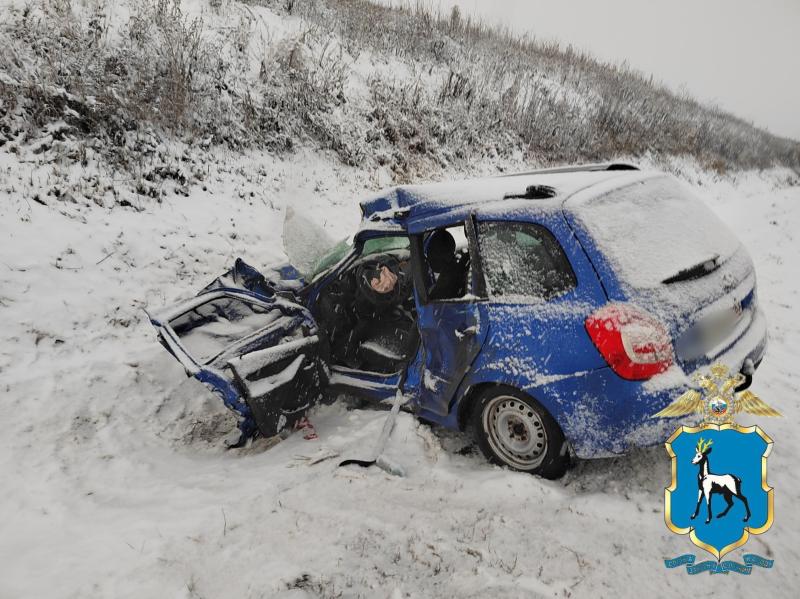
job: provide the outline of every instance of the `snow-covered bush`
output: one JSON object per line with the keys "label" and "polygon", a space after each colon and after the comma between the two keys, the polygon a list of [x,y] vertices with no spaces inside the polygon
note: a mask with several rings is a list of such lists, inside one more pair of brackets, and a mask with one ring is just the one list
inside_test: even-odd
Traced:
{"label": "snow-covered bush", "polygon": [[[485,140],[485,150],[497,147],[498,138],[512,137],[528,161],[551,162],[605,159],[620,155],[690,155],[713,167],[764,167],[775,163],[800,167],[800,144],[778,138],[714,107],[703,106],[687,96],[676,94],[627,66],[601,63],[588,54],[550,42],[544,43],[464,18],[458,11],[439,15],[420,2],[393,9],[363,0],[322,1],[297,0],[294,11],[336,33],[352,54],[366,51],[409,62],[433,74],[433,85],[441,90],[437,98],[430,97],[430,89],[413,93],[413,107],[401,98],[399,106],[420,130],[431,128],[430,113],[438,110],[451,116],[449,125],[469,129],[478,143]],[[467,150],[460,135],[442,143],[451,154]],[[429,130],[429,139],[442,139]],[[401,95],[403,86],[393,85]]]}
{"label": "snow-covered bush", "polygon": [[345,84],[348,76],[349,66],[343,50],[331,35],[321,34],[318,28],[311,27],[298,36],[283,40],[272,47],[260,63],[259,84],[255,93],[261,95],[256,100],[248,93],[244,118],[259,131],[270,147],[290,149],[297,140],[311,138],[324,148],[335,150],[345,164],[356,165],[363,163],[365,153],[359,143],[358,128],[342,126],[346,109]]}
{"label": "snow-covered bush", "polygon": [[[397,182],[436,174],[443,168],[488,170],[494,167],[612,159],[616,157],[689,155],[717,171],[733,167],[800,166],[800,144],[775,137],[730,115],[674,93],[627,67],[600,63],[587,54],[500,31],[456,12],[437,14],[421,5],[392,9],[362,0],[217,0],[189,14],[179,0],[36,0],[0,16],[0,146],[9,152],[34,145],[43,160],[51,147],[70,146],[57,154],[60,160],[86,160],[86,151],[101,155],[111,168],[130,172],[136,191],[155,198],[159,174],[174,172],[161,146],[171,140],[203,150],[220,146],[237,152],[256,147],[281,154],[302,146],[332,151],[345,165],[388,169]],[[274,37],[264,21],[265,7],[285,19]],[[126,9],[112,22],[112,3]],[[195,178],[184,172],[180,186],[191,185]]]}

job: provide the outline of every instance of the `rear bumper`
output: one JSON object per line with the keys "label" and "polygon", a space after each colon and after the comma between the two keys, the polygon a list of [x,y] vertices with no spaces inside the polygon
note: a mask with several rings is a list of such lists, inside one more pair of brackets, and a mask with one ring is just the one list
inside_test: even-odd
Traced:
{"label": "rear bumper", "polygon": [[697,372],[704,372],[711,363],[723,363],[733,372],[739,372],[747,359],[755,366],[759,365],[766,351],[767,339],[766,319],[760,309],[745,333],[729,348],[708,363],[700,364],[688,375],[677,364],[664,373],[647,381],[628,381],[621,378],[609,368],[598,369],[576,377],[571,377],[547,388],[529,390],[533,396],[555,398],[548,407],[561,426],[576,455],[581,458],[606,457],[623,454],[632,449],[663,443],[680,424],[691,422],[691,416],[680,418],[656,419],[651,416],[668,405],[691,386],[692,376]]}

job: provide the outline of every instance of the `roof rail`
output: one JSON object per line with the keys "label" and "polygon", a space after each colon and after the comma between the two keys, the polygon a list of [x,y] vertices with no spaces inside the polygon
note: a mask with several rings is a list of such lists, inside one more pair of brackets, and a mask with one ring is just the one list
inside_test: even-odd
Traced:
{"label": "roof rail", "polygon": [[599,163],[597,164],[579,165],[573,166],[555,167],[515,173],[500,175],[497,177],[508,177],[523,176],[541,174],[552,174],[578,172],[618,171],[627,171],[640,170],[637,166],[626,163]]}

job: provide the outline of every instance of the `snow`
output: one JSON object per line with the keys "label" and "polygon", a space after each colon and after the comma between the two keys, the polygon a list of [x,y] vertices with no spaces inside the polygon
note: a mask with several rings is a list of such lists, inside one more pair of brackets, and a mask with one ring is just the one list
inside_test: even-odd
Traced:
{"label": "snow", "polygon": [[[232,358],[228,363],[244,378],[259,371],[266,366],[277,362],[282,359],[290,357],[304,349],[311,349],[320,341],[316,335],[292,340],[285,340],[279,345]],[[252,397],[261,397],[294,379],[305,358],[305,355],[299,355],[281,371],[265,378],[257,380],[249,385],[249,392]]]}
{"label": "snow", "polygon": [[274,323],[282,315],[279,310],[266,308],[234,298],[215,298],[172,320],[169,324],[178,335],[188,354],[203,365],[234,343]]}
{"label": "snow", "polygon": [[[0,151],[0,380],[4,425],[0,434],[0,513],[0,596],[69,598],[362,597],[678,596],[731,597],[757,592],[774,597],[792,597],[798,584],[800,483],[795,474],[800,445],[794,426],[800,414],[800,380],[796,360],[800,329],[797,311],[800,294],[800,185],[788,171],[736,173],[721,179],[686,163],[671,164],[743,242],[757,265],[760,304],[766,312],[771,342],[752,389],[786,415],[784,419],[741,418],[744,424],[759,423],[775,440],[768,481],[776,488],[776,521],[771,532],[751,539],[743,549],[776,559],[775,569],[750,578],[693,576],[665,569],[661,560],[696,550],[687,539],[668,532],[663,521],[663,488],[668,484],[669,462],[661,446],[623,457],[580,463],[560,481],[548,481],[495,468],[469,448],[469,437],[433,429],[401,411],[384,455],[408,475],[400,479],[377,469],[337,468],[336,455],[360,457],[374,447],[386,419],[385,409],[352,409],[342,400],[310,414],[320,440],[306,442],[299,433],[273,445],[264,439],[243,450],[225,450],[225,435],[236,432],[234,420],[217,399],[160,347],[143,308],[155,312],[197,292],[241,257],[257,268],[286,260],[281,240],[287,205],[319,226],[294,229],[309,245],[354,233],[359,223],[358,201],[385,182],[385,174],[341,167],[330,156],[303,152],[282,158],[254,152],[242,156],[190,149],[207,174],[186,198],[166,184],[160,201],[130,193],[90,155],[87,167],[65,165],[22,149],[18,155]],[[262,6],[247,6],[258,18],[257,34],[293,41],[299,24]],[[95,202],[82,198],[78,189],[90,175],[115,189]],[[442,185],[435,199],[482,193],[498,182],[483,185]],[[74,191],[73,201],[44,194],[56,184]],[[679,374],[673,368],[652,383],[670,385]],[[183,7],[198,15],[206,3],[184,0]],[[357,65],[367,76],[372,58],[361,54]],[[186,148],[177,142],[164,151],[180,157]],[[509,200],[502,207],[527,206],[527,200]],[[582,415],[591,435],[592,412]],[[332,381],[347,381],[347,373],[334,373]],[[252,45],[251,68],[260,58]]]}
{"label": "snow", "polygon": [[305,355],[299,355],[282,371],[274,376],[259,380],[250,386],[250,392],[253,397],[261,397],[288,383],[294,379],[305,359]]}
{"label": "snow", "polygon": [[[518,207],[528,211],[533,206],[552,209],[559,206],[564,198],[590,185],[601,184],[610,180],[627,180],[631,178],[627,172],[613,171],[586,171],[577,173],[533,173],[463,179],[452,181],[403,185],[374,194],[362,202],[365,214],[376,221],[391,220],[398,210],[411,206],[422,205],[427,211],[452,205],[479,204],[485,209],[487,204],[503,201],[497,208],[505,212]],[[503,199],[507,196],[522,194],[532,185],[545,185],[553,187],[557,192],[553,199],[538,200],[533,205],[530,200]],[[386,205],[382,211],[376,207]]]}
{"label": "snow", "polygon": [[368,341],[361,344],[362,348],[390,359],[399,360],[403,358],[403,357],[400,353],[392,351],[392,349],[375,342]]}
{"label": "snow", "polygon": [[[661,507],[670,467],[662,447],[639,451],[625,457],[581,463],[561,481],[552,482],[491,467],[480,455],[464,451],[468,437],[434,430],[401,412],[385,455],[408,473],[402,480],[377,469],[336,468],[337,460],[296,459],[328,453],[357,457],[374,446],[387,412],[347,408],[343,402],[320,408],[310,416],[321,439],[307,442],[296,434],[267,450],[264,442],[240,451],[226,451],[223,443],[236,424],[218,401],[159,346],[142,307],[155,311],[191,295],[229,267],[238,255],[257,267],[285,260],[279,243],[287,203],[316,218],[335,239],[355,230],[367,175],[339,167],[318,155],[298,155],[288,162],[260,155],[212,166],[205,191],[194,189],[190,197],[166,195],[160,203],[129,198],[138,209],[52,201],[46,206],[29,200],[53,176],[52,167],[0,152],[0,233],[3,239],[0,284],[3,341],[0,356],[5,427],[0,435],[0,472],[7,483],[0,502],[5,517],[0,525],[0,597],[179,597],[430,596],[629,595],[660,595],[685,583],[660,561],[694,549],[688,541],[667,531]],[[787,173],[749,173],[722,180],[687,169],[684,176],[753,253],[759,279],[759,300],[767,314],[772,343],[752,389],[787,416],[779,420],[754,419],[776,440],[768,479],[776,488],[776,524],[765,537],[753,537],[744,549],[777,559],[775,569],[757,579],[760,590],[787,597],[796,580],[800,515],[787,507],[800,500],[800,485],[793,474],[800,444],[793,432],[800,388],[795,359],[800,330],[797,318],[800,210],[800,186],[786,187]],[[736,578],[698,578],[692,582],[705,597],[741,593]],[[267,174],[260,195],[240,197],[236,190],[248,184],[243,175],[261,169]]]}
{"label": "snow", "polygon": [[578,214],[579,218],[603,251],[616,265],[625,282],[638,289],[659,287],[665,279],[716,257],[721,264],[731,257],[739,247],[739,241],[707,208],[670,177],[659,177],[644,179],[596,198],[576,199],[568,200],[567,206]]}
{"label": "snow", "polygon": [[345,367],[337,366],[336,368],[338,372],[333,372],[329,378],[330,385],[346,385],[352,387],[357,387],[362,389],[377,390],[393,389],[396,387],[380,383],[368,381],[354,377],[363,371],[351,369]]}

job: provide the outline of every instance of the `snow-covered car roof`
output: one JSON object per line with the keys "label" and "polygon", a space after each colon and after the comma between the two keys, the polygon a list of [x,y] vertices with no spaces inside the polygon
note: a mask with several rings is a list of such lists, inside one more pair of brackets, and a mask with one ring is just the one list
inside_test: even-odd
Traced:
{"label": "snow-covered car roof", "polygon": [[384,190],[360,203],[364,220],[373,223],[388,222],[451,211],[459,207],[480,205],[480,210],[492,210],[513,211],[525,206],[535,206],[536,210],[559,209],[567,198],[582,190],[613,180],[623,185],[628,179],[642,178],[643,173],[630,165],[616,164],[601,164],[576,167],[557,168],[495,177],[468,179],[459,181],[412,185],[401,185]]}

